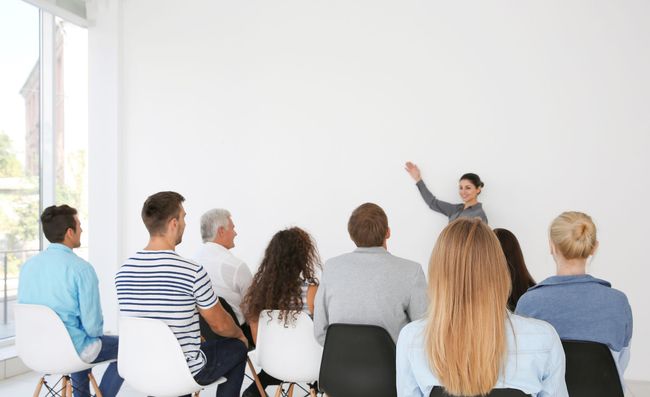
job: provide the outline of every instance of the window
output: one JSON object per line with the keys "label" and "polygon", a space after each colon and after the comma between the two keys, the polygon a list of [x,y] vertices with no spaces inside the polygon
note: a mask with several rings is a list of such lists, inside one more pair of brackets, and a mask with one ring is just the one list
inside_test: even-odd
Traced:
{"label": "window", "polygon": [[[16,302],[20,266],[29,258],[48,245],[40,233],[39,215],[44,207],[54,204],[68,204],[77,208],[82,224],[86,224],[87,208],[87,31],[20,0],[5,0],[0,3],[0,158],[0,340],[14,336],[13,309]],[[87,256],[87,239],[83,238],[80,256]]]}

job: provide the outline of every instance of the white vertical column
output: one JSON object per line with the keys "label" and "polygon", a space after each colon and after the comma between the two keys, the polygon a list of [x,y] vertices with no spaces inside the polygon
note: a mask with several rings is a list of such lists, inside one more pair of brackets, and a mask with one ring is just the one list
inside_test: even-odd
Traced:
{"label": "white vertical column", "polygon": [[[54,134],[55,118],[54,105],[55,101],[54,64],[54,37],[55,23],[53,15],[41,9],[40,14],[40,119],[40,214],[43,209],[55,203],[55,176],[56,172]],[[48,243],[41,232],[40,237],[41,248],[45,247]]]}
{"label": "white vertical column", "polygon": [[89,227],[93,232],[89,235],[89,259],[95,268],[99,279],[105,331],[111,333],[117,333],[118,308],[114,284],[114,275],[124,257],[122,240],[121,187],[120,183],[121,167],[120,145],[121,95],[121,77],[120,73],[121,57],[121,31],[120,19],[121,1],[108,1],[90,0],[86,3],[88,15],[88,107],[89,114],[88,139]]}

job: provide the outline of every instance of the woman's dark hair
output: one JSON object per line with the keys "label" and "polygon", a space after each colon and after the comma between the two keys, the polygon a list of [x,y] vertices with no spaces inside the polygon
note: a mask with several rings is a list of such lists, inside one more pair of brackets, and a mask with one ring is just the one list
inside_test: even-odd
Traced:
{"label": "woman's dark hair", "polygon": [[65,205],[58,206],[54,205],[46,208],[42,213],[40,218],[44,234],[48,241],[52,243],[60,243],[64,241],[65,235],[68,229],[72,229],[76,232],[76,223],[74,217],[77,213],[76,209],[64,204]]}
{"label": "woman's dark hair", "polygon": [[519,242],[513,233],[508,230],[498,228],[493,230],[500,243],[507,262],[511,277],[512,287],[510,296],[508,300],[508,306],[509,310],[514,311],[519,299],[528,289],[536,284],[529,272],[526,266]]}
{"label": "woman's dark hair", "polygon": [[462,175],[459,181],[463,180],[467,180],[471,182],[476,188],[480,188],[484,187],[484,183],[483,183],[478,175],[474,173],[467,173],[463,175]]}
{"label": "woman's dark hair", "polygon": [[[247,319],[256,320],[264,309],[281,310],[279,318],[286,324],[295,318],[295,314],[303,309],[302,288],[305,281],[309,284],[319,285],[315,273],[315,268],[320,265],[320,258],[314,242],[308,233],[297,227],[293,227],[278,232],[273,236],[265,251],[264,257],[243,300],[244,314]],[[293,314],[290,319],[288,314]]]}

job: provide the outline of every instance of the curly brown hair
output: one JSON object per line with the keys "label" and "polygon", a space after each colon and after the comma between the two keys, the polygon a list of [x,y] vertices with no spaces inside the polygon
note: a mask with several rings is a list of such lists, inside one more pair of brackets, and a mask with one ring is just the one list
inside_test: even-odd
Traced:
{"label": "curly brown hair", "polygon": [[297,227],[292,227],[278,232],[274,235],[265,251],[264,257],[243,300],[242,304],[246,318],[250,320],[256,320],[264,309],[281,310],[279,318],[285,325],[295,319],[295,314],[301,311],[303,307],[302,291],[301,287],[305,281],[310,284],[318,285],[318,280],[315,276],[315,268],[320,266],[320,259],[315,243],[308,233]]}

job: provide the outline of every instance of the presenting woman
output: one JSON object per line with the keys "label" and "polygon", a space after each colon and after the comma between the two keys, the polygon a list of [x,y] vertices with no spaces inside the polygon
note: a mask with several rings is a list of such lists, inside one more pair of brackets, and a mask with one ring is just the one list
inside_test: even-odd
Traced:
{"label": "presenting woman", "polygon": [[418,167],[410,161],[405,164],[405,169],[416,182],[418,188],[423,199],[431,209],[447,216],[450,222],[458,218],[463,217],[471,218],[478,217],[487,224],[488,220],[480,202],[478,202],[478,197],[484,184],[476,174],[472,173],[467,173],[462,176],[459,181],[459,194],[464,203],[458,204],[454,204],[439,200],[435,197],[427,187],[421,177],[421,173]]}

